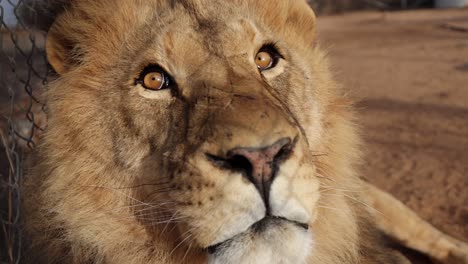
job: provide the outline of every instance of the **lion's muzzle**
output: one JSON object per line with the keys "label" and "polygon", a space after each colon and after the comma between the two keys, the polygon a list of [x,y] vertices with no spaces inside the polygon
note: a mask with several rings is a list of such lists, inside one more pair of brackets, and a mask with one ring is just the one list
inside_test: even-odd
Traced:
{"label": "lion's muzzle", "polygon": [[[220,244],[223,250],[217,251],[217,257],[235,248],[243,252],[251,250],[244,245],[265,245],[265,253],[282,245],[271,246],[271,238],[296,245],[292,253],[308,244],[308,226],[313,216],[313,206],[317,200],[318,192],[312,164],[307,161],[307,145],[303,134],[291,115],[289,110],[270,94],[256,86],[249,86],[251,91],[238,91],[218,94],[213,91],[207,98],[202,86],[188,102],[192,102],[187,117],[189,129],[185,141],[190,143],[181,167],[173,178],[177,189],[171,193],[171,198],[182,203],[178,209],[180,216],[188,219],[180,232],[190,232],[200,248],[212,248]],[[187,200],[195,201],[185,205]],[[236,246],[239,241],[243,246]],[[279,252],[283,250],[273,250]]]}
{"label": "lion's muzzle", "polygon": [[237,147],[227,152],[226,158],[218,157],[207,153],[207,158],[217,166],[221,167],[228,170],[240,171],[256,188],[262,197],[268,210],[269,200],[270,188],[279,167],[284,160],[287,159],[293,149],[294,145],[290,138],[282,138],[270,146],[262,147]]}

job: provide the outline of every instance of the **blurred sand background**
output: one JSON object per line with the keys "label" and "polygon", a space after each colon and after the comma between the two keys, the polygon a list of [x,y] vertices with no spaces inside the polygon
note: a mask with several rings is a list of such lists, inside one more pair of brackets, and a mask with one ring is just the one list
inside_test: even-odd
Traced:
{"label": "blurred sand background", "polygon": [[[323,17],[318,18],[319,37],[322,46],[328,50],[336,76],[357,100],[362,123],[362,132],[366,142],[366,155],[362,170],[367,179],[381,188],[393,194],[424,218],[445,232],[462,240],[468,241],[468,9],[455,10],[429,10],[394,12],[363,12]],[[415,263],[428,263],[428,259],[420,258]]]}

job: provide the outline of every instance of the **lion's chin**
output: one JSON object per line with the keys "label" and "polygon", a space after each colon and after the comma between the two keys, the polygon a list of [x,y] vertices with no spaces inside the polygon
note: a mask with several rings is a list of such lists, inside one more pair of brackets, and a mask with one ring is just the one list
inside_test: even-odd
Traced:
{"label": "lion's chin", "polygon": [[255,264],[260,263],[297,264],[306,263],[307,258],[312,249],[312,238],[310,233],[306,226],[280,218],[265,218],[254,225],[248,230],[212,248],[209,261],[210,264],[227,264],[236,263]]}

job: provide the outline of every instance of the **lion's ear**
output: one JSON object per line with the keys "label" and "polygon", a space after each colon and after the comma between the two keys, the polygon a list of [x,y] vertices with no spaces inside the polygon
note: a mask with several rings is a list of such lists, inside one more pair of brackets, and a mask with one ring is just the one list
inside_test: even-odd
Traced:
{"label": "lion's ear", "polygon": [[50,29],[47,35],[46,44],[45,46],[48,62],[59,75],[62,75],[69,71],[76,63],[76,59],[74,59],[73,50],[75,46],[72,40],[67,39],[65,35],[60,32],[57,22],[55,22]]}

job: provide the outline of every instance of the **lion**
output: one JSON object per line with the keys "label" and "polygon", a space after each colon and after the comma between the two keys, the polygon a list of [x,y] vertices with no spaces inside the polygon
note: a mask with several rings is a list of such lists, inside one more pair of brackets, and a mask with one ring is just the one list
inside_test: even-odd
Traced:
{"label": "lion", "polygon": [[333,78],[326,55],[316,40],[316,16],[304,0],[227,0],[74,0],[59,2],[64,5],[49,30],[46,46],[48,60],[59,76],[47,89],[48,125],[35,156],[34,165],[25,181],[23,202],[26,248],[23,255],[28,263],[178,263],[278,263],[331,264],[410,263],[391,244],[396,241],[446,263],[468,263],[467,246],[433,228],[394,198],[362,180],[357,170],[364,157],[352,100]]}

